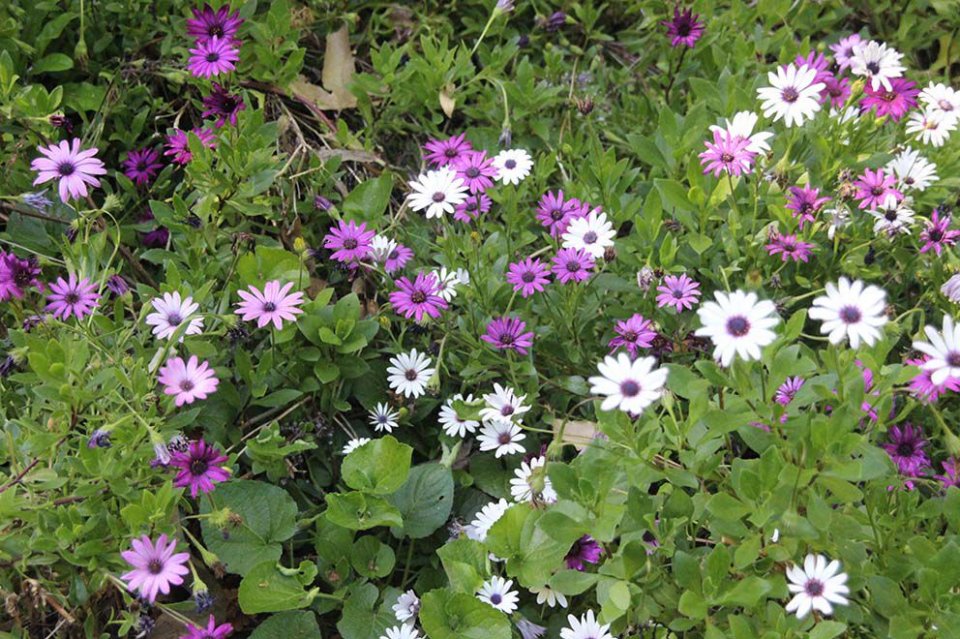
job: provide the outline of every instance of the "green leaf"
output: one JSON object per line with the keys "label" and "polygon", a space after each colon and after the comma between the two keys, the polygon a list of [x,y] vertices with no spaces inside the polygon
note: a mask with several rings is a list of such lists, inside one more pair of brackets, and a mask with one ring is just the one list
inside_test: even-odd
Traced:
{"label": "green leaf", "polygon": [[693,591],[687,590],[680,598],[678,605],[678,609],[681,614],[696,619],[701,619],[706,617],[707,611],[707,605],[701,595]]}
{"label": "green leaf", "polygon": [[409,474],[413,448],[397,441],[394,437],[388,435],[373,440],[348,454],[342,465],[342,473],[344,481],[350,488],[372,494],[383,495],[394,493],[404,484]]}
{"label": "green leaf", "polygon": [[33,65],[32,70],[33,73],[43,73],[64,71],[73,68],[73,60],[68,56],[62,53],[54,53],[46,56]]}
{"label": "green leaf", "polygon": [[345,215],[363,221],[376,223],[381,219],[389,203],[393,185],[392,174],[385,173],[375,179],[366,181],[357,186],[343,201],[342,208]]}
{"label": "green leaf", "polygon": [[403,521],[399,511],[383,498],[358,492],[332,493],[326,496],[328,508],[326,514],[329,521],[337,525],[354,530],[364,530],[379,526],[403,526]]}
{"label": "green leaf", "polygon": [[420,614],[420,621],[427,636],[431,639],[511,639],[511,627],[508,617],[491,606],[480,601],[473,594],[455,593],[443,588],[426,593],[422,598]]}
{"label": "green leaf", "polygon": [[551,588],[564,594],[573,596],[581,594],[596,584],[599,578],[598,574],[569,569],[565,569],[559,571],[551,577],[549,584]]}
{"label": "green leaf", "polygon": [[321,639],[321,634],[315,615],[312,611],[286,611],[271,616],[258,626],[250,636],[250,639],[275,639],[279,637],[286,639]]}
{"label": "green leaf", "polygon": [[755,606],[759,600],[771,590],[771,584],[763,579],[754,576],[750,576],[737,583],[734,587],[724,594],[721,601],[725,604],[747,607],[747,608]]}
{"label": "green leaf", "polygon": [[437,463],[429,463],[413,467],[404,485],[387,499],[400,511],[404,525],[393,533],[412,538],[422,538],[430,535],[445,524],[452,509],[454,493],[454,483],[450,469]]}
{"label": "green leaf", "polygon": [[820,620],[817,624],[810,632],[809,639],[832,639],[842,634],[847,628],[846,624],[834,621],[826,620]]}
{"label": "green leaf", "polygon": [[481,543],[464,537],[453,540],[440,547],[437,551],[451,587],[455,590],[469,594],[474,594],[483,582],[487,569],[487,552]]}
{"label": "green leaf", "polygon": [[655,179],[654,183],[657,190],[660,194],[662,202],[665,207],[687,211],[691,211],[696,210],[695,205],[689,200],[688,191],[684,186],[675,180],[661,179]]}
{"label": "green leaf", "polygon": [[391,573],[395,564],[395,554],[392,548],[380,542],[375,536],[368,535],[360,538],[354,543],[350,557],[351,564],[358,573],[369,578],[383,577]]}
{"label": "green leaf", "polygon": [[392,611],[382,609],[378,611],[374,611],[379,595],[377,587],[369,583],[361,583],[351,587],[345,600],[341,619],[336,626],[343,639],[376,639],[385,634],[385,629],[397,623]]}
{"label": "green leaf", "polygon": [[319,588],[314,588],[309,591],[304,590],[304,586],[309,584],[316,575],[316,565],[308,561],[301,562],[300,567],[291,574],[287,570],[281,571],[274,561],[257,564],[245,575],[239,586],[238,599],[242,611],[246,614],[254,614],[298,609],[308,607],[319,593]]}

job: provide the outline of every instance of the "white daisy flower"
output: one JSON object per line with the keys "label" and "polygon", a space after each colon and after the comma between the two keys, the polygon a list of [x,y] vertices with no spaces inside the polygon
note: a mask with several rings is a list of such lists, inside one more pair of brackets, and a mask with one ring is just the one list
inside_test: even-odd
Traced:
{"label": "white daisy flower", "polygon": [[771,330],[780,320],[773,303],[767,300],[759,301],[756,294],[738,290],[731,293],[715,292],[715,300],[702,303],[697,312],[703,326],[695,331],[695,335],[709,337],[715,346],[713,356],[724,366],[730,365],[735,356],[748,360],[761,359],[761,348],[773,342],[777,335]]}
{"label": "white daisy flower", "polygon": [[447,168],[441,168],[420,175],[417,180],[407,182],[412,190],[408,197],[410,207],[416,211],[426,210],[426,218],[439,218],[448,213],[453,213],[457,205],[463,203],[467,197],[467,188],[462,179],[458,177],[454,170]]}
{"label": "white daisy flower", "polygon": [[602,625],[598,623],[592,610],[588,610],[585,614],[578,618],[573,615],[568,615],[568,621],[569,627],[561,629],[560,633],[561,639],[615,639],[609,632],[609,624]]}
{"label": "white daisy flower", "polygon": [[520,467],[514,470],[515,477],[510,480],[511,492],[514,501],[519,502],[528,501],[532,503],[547,504],[556,502],[558,498],[546,473],[545,466],[546,461],[544,456],[539,456],[527,462],[523,461]]}
{"label": "white daisy flower", "polygon": [[868,212],[874,219],[874,232],[879,235],[894,236],[900,234],[910,235],[911,227],[915,221],[915,212],[910,206],[910,197],[900,201],[893,195],[889,195],[884,200],[881,206]]}
{"label": "white daisy flower", "polygon": [[348,441],[342,450],[342,454],[347,455],[352,452],[358,448],[371,441],[371,438],[361,437],[359,438],[355,438]]}
{"label": "white daisy flower", "polygon": [[930,325],[925,326],[924,330],[929,342],[918,340],[913,341],[913,348],[932,357],[920,366],[921,369],[931,372],[930,381],[935,385],[939,385],[945,382],[947,378],[960,377],[960,325],[955,325],[954,320],[951,316],[945,315],[943,319],[943,328],[942,333]]}
{"label": "white daisy flower", "polygon": [[416,618],[419,613],[421,602],[413,590],[407,590],[398,597],[396,603],[392,606],[395,616],[398,621],[411,624],[415,623]]}
{"label": "white daisy flower", "polygon": [[466,403],[470,403],[474,401],[473,395],[468,395],[465,399],[462,394],[457,394],[447,400],[440,411],[439,417],[439,421],[445,433],[451,437],[464,437],[467,432],[474,433],[480,424],[479,421],[461,418],[453,406],[454,402],[461,401]]}
{"label": "white daisy flower", "polygon": [[759,119],[758,115],[751,111],[740,111],[735,114],[732,120],[725,119],[725,128],[714,124],[709,127],[710,132],[725,132],[731,137],[741,137],[750,140],[747,150],[755,153],[762,154],[770,150],[769,140],[774,134],[768,131],[752,133]]}
{"label": "white daisy flower", "polygon": [[147,316],[145,322],[152,327],[152,333],[159,339],[171,339],[179,326],[187,321],[188,325],[185,332],[178,340],[182,343],[184,335],[196,335],[202,333],[204,321],[202,317],[191,317],[200,307],[188,296],[182,298],[179,292],[165,293],[159,298],[155,298],[149,302],[154,311]]}
{"label": "white daisy flower", "polygon": [[383,235],[378,234],[371,240],[370,251],[370,257],[373,262],[378,263],[385,263],[392,253],[398,246],[397,242]]}
{"label": "white daisy flower", "polygon": [[496,502],[490,502],[482,508],[475,516],[472,522],[466,526],[465,531],[468,538],[482,542],[485,540],[490,529],[503,515],[510,506],[509,502],[502,498]]}
{"label": "white daisy flower", "polygon": [[957,127],[958,118],[946,116],[941,112],[935,112],[928,109],[911,112],[905,126],[905,132],[915,134],[915,138],[924,144],[930,144],[935,147],[941,147],[950,136],[951,132]]}
{"label": "white daisy flower", "polygon": [[436,293],[448,303],[457,295],[457,287],[462,284],[469,282],[469,276],[467,276],[467,282],[464,282],[460,273],[463,269],[452,271],[443,266],[439,270],[433,271],[434,276],[439,284],[439,289]]}
{"label": "white daisy flower", "polygon": [[802,125],[806,119],[810,119],[820,110],[819,93],[824,87],[824,83],[814,82],[817,72],[815,68],[805,65],[798,68],[793,63],[777,68],[776,73],[768,72],[768,80],[771,86],[758,89],[758,98],[762,101],[761,108],[765,117],[773,117],[774,122],[783,119],[787,127]]}
{"label": "white daisy flower", "polygon": [[499,152],[492,160],[493,165],[497,170],[497,180],[503,183],[516,185],[528,176],[532,168],[533,164],[532,158],[526,150],[522,149],[511,149]]}
{"label": "white daisy flower", "polygon": [[846,206],[841,204],[834,208],[824,209],[823,214],[827,221],[827,234],[829,239],[833,240],[837,232],[847,226],[850,222],[851,212]]}
{"label": "white daisy flower", "polygon": [[419,633],[412,624],[403,624],[385,629],[385,635],[381,635],[379,639],[419,639]]}
{"label": "white daisy flower", "polygon": [[822,321],[821,333],[828,336],[829,341],[836,345],[847,339],[853,349],[859,348],[861,342],[871,347],[881,336],[881,327],[888,322],[885,312],[886,295],[884,290],[872,285],[865,286],[861,280],[850,281],[842,276],[837,284],[826,283],[826,295],[815,298],[808,314],[810,318]]}
{"label": "white daisy flower", "polygon": [[788,588],[794,595],[785,608],[787,612],[796,612],[797,619],[802,619],[813,609],[830,616],[833,611],[832,604],[847,605],[849,600],[844,596],[850,593],[846,584],[847,574],[839,572],[840,562],[835,560],[828,563],[827,558],[821,555],[808,554],[805,559],[803,569],[796,565],[789,566],[786,575],[789,581]]}
{"label": "white daisy flower", "polygon": [[870,81],[872,89],[876,92],[881,86],[888,91],[892,90],[890,80],[902,76],[905,68],[900,62],[903,55],[886,44],[871,40],[857,45],[854,47],[851,59],[851,72],[855,75],[864,76]]}
{"label": "white daisy flower", "polygon": [[375,408],[369,412],[369,422],[378,432],[383,431],[390,432],[398,426],[399,412],[393,411],[389,405],[385,403],[378,403]]}
{"label": "white daisy flower", "polygon": [[563,608],[566,608],[568,604],[565,595],[545,585],[538,588],[531,588],[529,591],[537,596],[537,604],[545,604],[552,608],[558,605]]}
{"label": "white daisy flower", "polygon": [[480,411],[480,416],[483,421],[511,421],[522,422],[522,415],[530,410],[531,406],[523,404],[526,395],[516,395],[514,389],[506,387],[494,383],[494,394],[484,394],[483,398],[487,406]]}
{"label": "white daisy flower", "polygon": [[887,172],[891,172],[898,178],[898,185],[901,190],[914,189],[918,191],[923,191],[939,179],[936,173],[936,164],[929,162],[916,151],[908,147],[902,151],[886,165]]}
{"label": "white daisy flower", "polygon": [[511,590],[513,584],[513,580],[505,580],[501,577],[497,576],[493,576],[488,581],[484,582],[477,594],[477,598],[481,601],[488,604],[497,609],[508,614],[511,614],[518,609],[519,594],[515,591]]}
{"label": "white daisy flower", "polygon": [[536,624],[525,618],[522,617],[516,621],[516,626],[521,635],[522,639],[540,639],[546,632],[546,627]]}
{"label": "white daisy flower", "polygon": [[569,222],[566,232],[562,236],[563,248],[581,249],[596,259],[602,258],[606,248],[613,245],[616,232],[604,213],[597,206],[585,217],[576,218]]}
{"label": "white daisy flower", "polygon": [[950,277],[940,288],[941,293],[954,303],[960,303],[960,272]]}
{"label": "white daisy flower", "polygon": [[600,409],[606,411],[617,409],[637,416],[642,410],[660,398],[669,371],[665,368],[653,368],[657,362],[652,356],[631,360],[629,354],[621,352],[616,357],[608,356],[597,366],[601,375],[590,377],[591,393],[605,396]]}
{"label": "white daisy flower", "polygon": [[411,349],[410,353],[402,353],[389,359],[391,366],[387,368],[389,386],[393,391],[408,397],[418,397],[424,394],[427,383],[435,373],[435,369],[431,367],[432,361],[426,354],[420,353],[415,349]]}
{"label": "white daisy flower", "polygon": [[486,423],[481,429],[476,439],[480,444],[479,451],[495,450],[495,457],[498,458],[505,455],[521,453],[525,452],[524,447],[518,442],[526,438],[517,424],[511,422],[498,420]]}
{"label": "white daisy flower", "polygon": [[918,97],[920,102],[926,106],[931,112],[939,113],[949,118],[955,118],[960,117],[960,92],[945,84],[931,82],[928,86],[921,91]]}

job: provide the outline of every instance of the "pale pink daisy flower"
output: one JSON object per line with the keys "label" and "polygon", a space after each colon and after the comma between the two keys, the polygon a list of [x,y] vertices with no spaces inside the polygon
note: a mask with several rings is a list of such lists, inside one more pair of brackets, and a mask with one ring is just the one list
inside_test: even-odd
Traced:
{"label": "pale pink daisy flower", "polygon": [[159,371],[158,382],[164,386],[164,394],[173,396],[177,407],[207,398],[207,396],[215,392],[219,383],[214,371],[207,361],[200,363],[196,356],[192,355],[186,363],[180,356],[169,359]]}
{"label": "pale pink daisy flower", "polygon": [[155,601],[158,594],[169,594],[171,586],[183,584],[183,577],[189,573],[189,569],[184,565],[189,559],[189,553],[175,553],[177,540],[168,540],[167,535],[161,533],[155,545],[147,535],[132,540],[132,550],[122,551],[121,556],[134,569],[121,576],[122,580],[126,581],[129,589],[138,592],[142,598],[151,603]]}
{"label": "pale pink daisy flower", "polygon": [[691,309],[699,300],[701,293],[698,283],[685,274],[678,276],[668,275],[664,277],[661,285],[656,288],[659,294],[656,298],[657,305],[661,308],[673,306],[678,313],[685,309]]}
{"label": "pale pink daisy flower", "polygon": [[55,283],[50,284],[51,292],[48,296],[48,303],[46,310],[52,313],[55,318],[66,321],[73,314],[78,320],[92,313],[93,309],[97,306],[100,295],[96,292],[97,286],[87,278],[78,278],[75,273],[69,273],[66,281],[60,276]]}
{"label": "pale pink daisy flower", "polygon": [[292,288],[293,283],[287,283],[281,287],[279,280],[273,280],[266,283],[262,292],[253,286],[249,286],[249,292],[238,289],[238,295],[243,299],[235,312],[240,315],[244,321],[256,320],[258,329],[272,323],[277,330],[281,330],[283,326],[283,321],[296,321],[296,315],[304,312],[298,307],[303,301],[303,292],[296,292],[288,295],[288,291]]}
{"label": "pale pink daisy flower", "polygon": [[99,187],[101,182],[94,176],[106,174],[106,169],[102,161],[94,157],[98,151],[97,147],[81,151],[80,147],[81,139],[75,138],[70,142],[65,141],[45,147],[38,147],[39,152],[45,157],[35,158],[31,163],[31,169],[39,173],[33,184],[35,185],[58,179],[58,189],[61,200],[65,203],[72,197],[77,198],[87,197],[87,185]]}

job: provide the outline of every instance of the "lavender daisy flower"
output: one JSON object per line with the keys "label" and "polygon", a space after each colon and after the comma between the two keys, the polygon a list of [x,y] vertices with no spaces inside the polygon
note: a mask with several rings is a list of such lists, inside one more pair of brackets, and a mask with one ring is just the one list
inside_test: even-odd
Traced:
{"label": "lavender daisy flower", "polygon": [[187,634],[180,637],[180,639],[224,639],[230,635],[233,631],[233,627],[231,623],[217,624],[214,616],[210,614],[206,628],[198,627],[189,622],[186,627]]}
{"label": "lavender daisy flower", "polygon": [[482,193],[469,196],[465,201],[457,205],[454,211],[454,219],[464,223],[469,223],[480,215],[488,212],[492,205],[492,201],[488,195]]}
{"label": "lavender daisy flower", "polygon": [[895,78],[890,80],[890,88],[882,87],[874,88],[868,84],[864,90],[865,94],[860,103],[861,114],[873,109],[877,118],[889,115],[894,122],[901,120],[910,109],[917,106],[917,97],[920,92],[915,83],[904,78]]}
{"label": "lavender daisy flower", "polygon": [[625,348],[633,358],[638,356],[640,348],[650,348],[654,339],[657,335],[656,331],[652,329],[652,322],[639,314],[635,314],[626,320],[617,321],[615,328],[616,335],[608,344],[611,356],[621,348]]}
{"label": "lavender daisy flower", "polygon": [[388,274],[393,273],[401,269],[412,259],[414,254],[412,250],[401,244],[397,244],[388,255],[384,263],[385,270]]}
{"label": "lavender daisy flower", "polygon": [[239,303],[236,312],[245,321],[256,320],[258,329],[272,323],[277,330],[282,330],[283,321],[297,321],[295,316],[304,312],[298,307],[303,301],[303,292],[288,293],[294,283],[287,283],[281,287],[279,280],[272,280],[266,283],[262,292],[252,285],[248,287],[249,291],[238,290],[238,294],[244,302]]}
{"label": "lavender daisy flower", "polygon": [[198,304],[194,302],[190,296],[182,297],[178,291],[164,293],[161,297],[149,301],[154,311],[146,316],[145,323],[152,327],[152,333],[159,339],[171,339],[182,324],[187,324],[187,329],[180,335],[179,342],[183,342],[184,336],[201,334],[203,329],[204,321],[202,317],[193,315],[199,308]]}
{"label": "lavender daisy flower", "polygon": [[821,104],[829,103],[831,107],[838,110],[843,108],[852,93],[849,78],[841,76],[839,77],[827,72],[821,79],[824,87],[820,92],[820,100]]}
{"label": "lavender daisy flower", "polygon": [[902,426],[892,426],[889,432],[889,443],[883,444],[883,448],[887,451],[891,459],[897,466],[900,473],[908,477],[918,477],[922,469],[929,466],[930,462],[924,449],[927,443],[920,428],[907,423]]}
{"label": "lavender daisy flower", "polygon": [[672,305],[678,313],[686,309],[691,309],[699,300],[701,293],[698,282],[694,281],[685,274],[678,276],[668,275],[663,278],[663,283],[656,288],[659,293],[656,299],[659,308],[663,308]]}
{"label": "lavender daisy flower", "polygon": [[803,386],[805,382],[804,378],[797,376],[787,378],[785,382],[779,386],[775,393],[774,398],[775,402],[783,406],[787,405],[794,399],[796,395]]}
{"label": "lavender daisy flower", "polygon": [[829,45],[834,54],[834,59],[841,71],[850,67],[855,47],[859,46],[863,41],[859,34],[854,33],[843,38],[835,44]]}
{"label": "lavender daisy flower", "polygon": [[864,174],[855,181],[854,186],[858,189],[853,197],[859,201],[859,208],[864,209],[868,208],[873,209],[883,205],[885,199],[889,196],[894,196],[897,202],[903,200],[903,194],[896,187],[896,177],[893,173],[886,175],[883,169],[875,170],[865,169]]}
{"label": "lavender daisy flower", "polygon": [[114,274],[109,277],[106,282],[106,288],[110,291],[113,296],[118,297],[122,296],[130,291],[130,286],[122,276]]}
{"label": "lavender daisy flower", "polygon": [[335,260],[345,264],[354,264],[361,261],[369,255],[371,248],[371,242],[375,235],[374,231],[366,229],[366,223],[357,224],[352,221],[340,220],[337,227],[331,227],[324,239],[324,247],[334,251],[331,256]]}
{"label": "lavender daisy flower", "polygon": [[31,163],[31,169],[38,172],[34,185],[40,184],[53,180],[58,180],[58,191],[61,199],[65,204],[71,197],[84,198],[88,195],[87,185],[98,188],[101,182],[94,176],[106,174],[106,169],[102,161],[96,158],[98,148],[92,148],[80,151],[81,139],[75,138],[69,142],[65,140],[47,147],[38,147],[39,152],[45,157],[35,158]]}
{"label": "lavender daisy flower", "polygon": [[945,489],[951,486],[960,487],[960,460],[954,458],[950,458],[941,463],[943,471],[943,475],[937,475],[936,479],[942,483]]}
{"label": "lavender daisy flower", "polygon": [[448,303],[440,294],[440,285],[434,273],[419,273],[413,282],[404,276],[396,281],[398,290],[390,293],[389,300],[395,311],[407,318],[415,317],[417,322],[421,322],[424,315],[434,318],[439,318],[441,310],[448,308]]}
{"label": "lavender daisy flower", "polygon": [[425,160],[429,163],[438,168],[447,166],[462,157],[467,153],[473,150],[472,144],[465,138],[465,134],[461,134],[457,136],[453,136],[445,140],[432,139],[426,143],[424,147],[425,155]]}
{"label": "lavender daisy flower", "polygon": [[244,20],[239,15],[238,11],[231,12],[228,4],[221,7],[215,12],[209,4],[205,4],[202,10],[192,9],[194,19],[187,19],[187,35],[200,40],[211,39],[215,37],[225,40],[234,40]]}
{"label": "lavender daisy flower", "polygon": [[189,49],[191,56],[188,62],[188,69],[195,77],[208,78],[235,70],[235,64],[239,59],[239,51],[234,47],[232,39],[222,39],[215,36],[207,40],[198,41],[195,48]]}
{"label": "lavender daisy flower", "polygon": [[183,584],[183,576],[189,573],[189,569],[184,565],[189,559],[189,553],[174,553],[176,546],[176,540],[169,540],[165,534],[161,534],[155,543],[146,535],[132,541],[132,550],[123,551],[121,555],[126,562],[132,566],[132,570],[121,576],[122,580],[126,581],[129,589],[138,592],[142,598],[151,603],[155,601],[158,594],[168,594],[171,586]]}
{"label": "lavender daisy flower", "polygon": [[769,237],[769,242],[765,247],[769,255],[773,256],[779,253],[782,261],[807,262],[814,244],[800,241],[795,234],[783,235],[774,231]]}
{"label": "lavender daisy flower", "polygon": [[213,92],[202,100],[205,109],[202,113],[202,117],[216,117],[215,127],[220,128],[228,122],[233,126],[237,126],[237,119],[239,112],[245,110],[246,106],[240,94],[231,94],[218,83],[213,83]]}
{"label": "lavender daisy flower", "polygon": [[508,268],[506,279],[508,283],[513,284],[513,290],[519,292],[525,298],[530,296],[537,292],[542,292],[549,281],[548,277],[549,271],[539,258],[527,258],[519,262],[511,263]]}
{"label": "lavender daisy flower", "polygon": [[190,441],[187,451],[179,451],[172,454],[170,464],[180,469],[173,481],[174,487],[189,487],[191,497],[196,498],[199,493],[208,493],[213,491],[214,484],[226,481],[230,476],[229,469],[219,466],[228,460],[227,456],[222,454],[215,446],[211,446],[202,440]]}
{"label": "lavender daisy flower", "polygon": [[[183,130],[178,129],[174,133],[167,136],[165,145],[167,149],[164,153],[165,156],[173,156],[173,162],[184,165],[190,162],[192,158],[192,154],[189,149],[188,138],[188,132]],[[203,128],[198,127],[189,131],[199,138],[203,146],[210,148],[214,148],[216,143],[213,131]]]}
{"label": "lavender daisy flower", "polygon": [[27,289],[32,286],[41,291],[45,288],[40,278],[41,269],[35,257],[32,256],[26,259],[19,258],[14,254],[0,251],[0,301],[5,301],[12,298],[21,299],[25,296]]}
{"label": "lavender daisy flower", "polygon": [[714,130],[712,142],[708,140],[705,144],[707,150],[699,154],[704,174],[713,173],[714,177],[719,177],[722,171],[734,176],[751,173],[753,169],[753,162],[756,157],[756,152],[750,150],[751,143],[749,139],[731,134],[725,131]]}
{"label": "lavender daisy flower", "polygon": [[130,151],[123,163],[124,173],[129,179],[139,186],[145,185],[153,180],[163,165],[159,160],[160,156],[159,152],[155,149],[151,148],[146,148]]}
{"label": "lavender daisy flower", "polygon": [[704,30],[704,25],[699,20],[699,14],[694,14],[691,9],[685,9],[682,13],[679,8],[675,6],[672,20],[666,20],[660,23],[667,29],[667,35],[671,42],[672,47],[684,46],[689,48],[693,47],[703,34]]}
{"label": "lavender daisy flower", "polygon": [[46,308],[47,311],[52,312],[54,317],[61,320],[66,320],[72,315],[79,319],[91,314],[94,308],[98,305],[99,295],[96,284],[92,283],[85,277],[78,279],[76,273],[68,273],[68,280],[59,277],[56,282],[50,285],[51,292],[48,296],[49,303]]}
{"label": "lavender daisy flower", "polygon": [[203,400],[216,391],[219,383],[214,371],[206,360],[200,363],[197,357],[193,354],[186,363],[181,357],[175,357],[168,360],[160,370],[158,374],[158,382],[164,386],[164,394],[173,396],[177,407],[192,403],[198,399]]}
{"label": "lavender daisy flower", "polygon": [[818,188],[792,186],[789,188],[790,196],[786,208],[791,211],[794,218],[798,219],[798,225],[800,230],[802,230],[806,222],[815,222],[815,214],[820,211],[824,204],[830,201],[830,197],[820,197],[820,193]]}
{"label": "lavender daisy flower", "polygon": [[493,181],[496,177],[498,172],[491,158],[487,157],[486,151],[467,151],[459,156],[452,164],[458,176],[463,182],[471,194],[480,193],[493,186]]}
{"label": "lavender daisy flower", "polygon": [[539,201],[536,218],[550,233],[554,237],[559,237],[566,232],[568,225],[572,218],[585,215],[589,205],[584,205],[575,199],[565,200],[563,190],[545,193]]}
{"label": "lavender daisy flower", "polygon": [[589,535],[585,535],[573,543],[564,560],[567,568],[581,571],[585,570],[584,563],[598,564],[603,551],[602,547]]}
{"label": "lavender daisy flower", "polygon": [[109,448],[111,445],[110,436],[110,432],[102,429],[96,429],[91,435],[88,440],[87,446],[91,449],[96,448]]}
{"label": "lavender daisy flower", "polygon": [[934,209],[928,222],[926,227],[921,234],[920,238],[924,243],[920,250],[920,254],[933,250],[939,258],[945,246],[946,247],[951,247],[955,245],[960,237],[960,230],[950,230],[951,219],[949,215],[945,216],[941,218],[939,210]]}
{"label": "lavender daisy flower", "polygon": [[481,339],[492,345],[496,350],[512,350],[521,355],[526,355],[533,342],[534,333],[530,331],[524,332],[527,323],[515,317],[502,317],[492,320],[487,327],[486,334],[482,335]]}
{"label": "lavender daisy flower", "polygon": [[595,265],[593,258],[581,249],[564,248],[560,250],[553,259],[551,271],[560,283],[575,282],[580,282],[588,279]]}

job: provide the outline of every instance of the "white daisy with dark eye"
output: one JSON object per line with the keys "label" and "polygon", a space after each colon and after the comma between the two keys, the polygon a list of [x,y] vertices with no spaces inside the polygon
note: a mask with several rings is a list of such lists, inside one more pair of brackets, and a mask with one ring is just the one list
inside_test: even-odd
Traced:
{"label": "white daisy with dark eye", "polygon": [[924,330],[929,341],[915,340],[912,347],[930,356],[929,360],[922,364],[920,368],[931,373],[931,382],[935,385],[943,384],[948,378],[960,378],[960,325],[955,324],[954,319],[948,315],[943,317],[943,329],[941,333],[935,327],[928,325]]}
{"label": "white daisy with dark eye", "polygon": [[431,367],[432,361],[426,354],[419,353],[415,348],[408,353],[402,353],[389,359],[391,365],[387,369],[389,386],[393,391],[406,397],[418,397],[425,394],[427,384],[437,370]]}
{"label": "white daisy with dark eye", "polygon": [[881,86],[887,91],[892,91],[892,86],[889,80],[901,77],[906,69],[900,62],[903,54],[883,43],[875,41],[868,41],[854,46],[851,61],[851,72],[855,75],[865,76],[869,80],[873,90],[878,91]]}
{"label": "white daisy with dark eye", "polygon": [[798,619],[802,619],[813,609],[825,615],[832,615],[834,605],[847,605],[849,600],[844,596],[850,593],[846,584],[847,574],[839,572],[840,562],[835,560],[828,563],[827,558],[821,555],[808,554],[805,559],[803,569],[796,565],[789,566],[786,574],[789,581],[788,588],[795,595],[786,606],[786,612],[795,612]]}
{"label": "white daisy with dark eye", "polygon": [[478,599],[505,613],[510,614],[517,610],[519,597],[518,593],[511,589],[513,582],[512,580],[505,580],[501,577],[497,576],[493,576],[488,581],[484,582],[477,594]]}
{"label": "white daisy with dark eye", "polygon": [[526,150],[522,149],[512,149],[502,151],[495,156],[492,160],[493,165],[497,170],[497,180],[503,183],[516,185],[528,176],[532,168],[533,164],[532,158]]}
{"label": "white daisy with dark eye", "polygon": [[374,409],[369,412],[369,422],[378,432],[383,431],[390,432],[398,426],[399,412],[393,411],[389,405],[385,403],[378,403]]}
{"label": "white daisy with dark eye", "polygon": [[762,348],[776,340],[776,334],[771,330],[780,320],[773,303],[766,300],[760,301],[755,293],[740,291],[726,293],[717,291],[714,296],[715,300],[703,303],[697,312],[703,327],[696,330],[695,335],[710,338],[715,347],[713,355],[723,366],[729,366],[736,356],[748,361],[760,359]]}
{"label": "white daisy with dark eye", "polygon": [[203,329],[203,317],[193,317],[200,306],[189,296],[182,298],[179,292],[172,293],[164,293],[161,297],[151,300],[150,304],[155,311],[146,316],[146,324],[153,326],[152,333],[159,339],[171,339],[182,324],[187,323],[187,327],[178,340],[182,343],[184,335],[193,335],[200,334]]}
{"label": "white daisy with dark eye", "polygon": [[561,629],[560,633],[561,639],[615,639],[609,632],[609,624],[600,624],[597,620],[593,611],[589,610],[579,618],[573,615],[568,615],[568,627]]}
{"label": "white daisy with dark eye", "polygon": [[603,256],[606,249],[614,245],[614,239],[616,232],[604,213],[598,208],[593,209],[587,216],[571,220],[562,236],[563,248],[581,249],[595,259],[599,259]]}
{"label": "white daisy with dark eye", "polygon": [[530,406],[523,404],[526,395],[516,395],[514,389],[506,387],[494,383],[494,394],[484,394],[483,398],[486,403],[486,407],[480,410],[480,418],[485,422],[498,421],[504,421],[521,423],[523,414],[530,410]]}
{"label": "white daisy with dark eye", "polygon": [[617,357],[607,356],[598,366],[599,376],[590,376],[591,393],[604,396],[600,409],[606,411],[617,409],[637,416],[642,410],[654,402],[661,396],[669,371],[665,368],[654,368],[656,361],[653,357],[645,357],[634,360],[626,353],[619,353]]}
{"label": "white daisy with dark eye", "polygon": [[825,288],[825,295],[815,298],[808,314],[811,319],[822,321],[821,333],[827,335],[831,344],[839,344],[845,339],[849,340],[850,346],[855,349],[862,343],[871,346],[881,337],[881,327],[888,322],[885,314],[886,298],[885,291],[873,285],[865,286],[861,280],[851,281],[842,276],[837,283],[828,283]]}
{"label": "white daisy with dark eye", "polygon": [[411,208],[416,211],[425,211],[426,218],[438,218],[447,213],[453,213],[456,207],[467,199],[467,188],[462,179],[457,176],[456,172],[447,167],[421,174],[417,179],[408,182],[411,189],[408,199]]}
{"label": "white daisy with dark eye", "polygon": [[768,79],[770,86],[757,89],[758,98],[761,102],[761,109],[765,117],[772,117],[774,121],[783,119],[786,127],[799,126],[812,117],[821,109],[819,98],[820,92],[825,86],[822,82],[816,82],[817,70],[807,65],[797,66],[792,63],[777,68],[776,72],[768,72]]}

